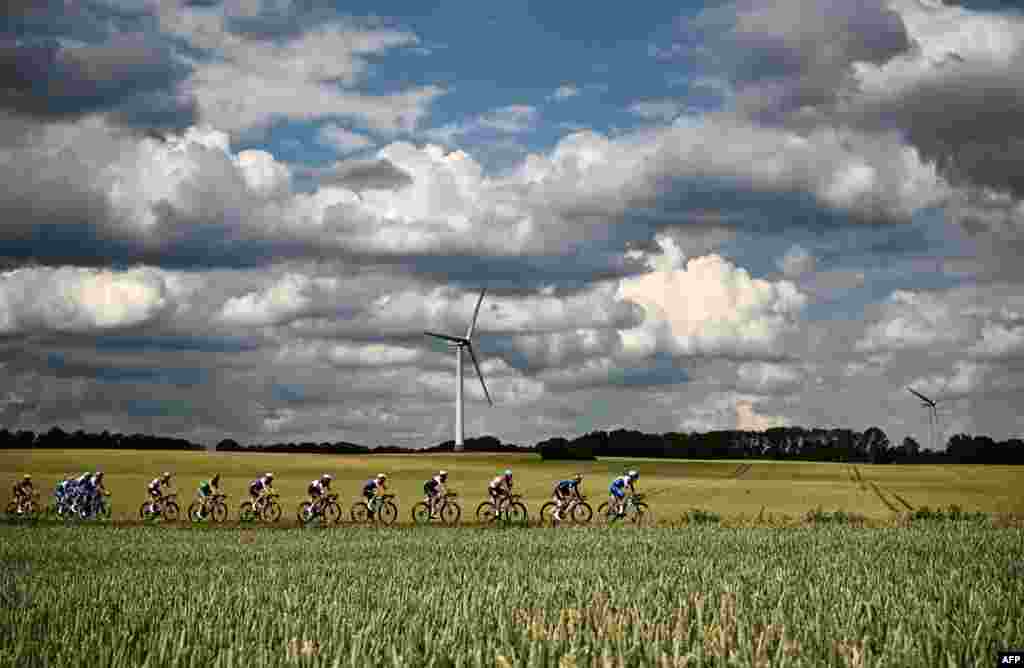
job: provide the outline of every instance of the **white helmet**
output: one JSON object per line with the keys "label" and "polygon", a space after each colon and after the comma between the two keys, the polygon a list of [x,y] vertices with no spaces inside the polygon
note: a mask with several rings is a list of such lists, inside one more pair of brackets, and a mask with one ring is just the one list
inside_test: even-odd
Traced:
{"label": "white helmet", "polygon": [[440,470],[439,473],[439,477],[444,478],[445,478],[448,476],[448,472],[445,470]]}
{"label": "white helmet", "polygon": [[639,478],[639,473],[635,470],[630,470],[627,475],[631,479],[635,480]]}
{"label": "white helmet", "polygon": [[383,473],[380,473],[375,477],[379,480],[385,480],[387,479],[387,475]]}
{"label": "white helmet", "polygon": [[272,480],[274,477],[273,473],[269,472],[268,472],[267,473],[263,476],[269,480]]}
{"label": "white helmet", "polygon": [[324,473],[321,477],[321,480],[328,483],[334,480],[334,476],[333,475],[328,473]]}
{"label": "white helmet", "polygon": [[170,480],[171,476],[173,475],[169,472],[164,471],[161,477],[165,481]]}

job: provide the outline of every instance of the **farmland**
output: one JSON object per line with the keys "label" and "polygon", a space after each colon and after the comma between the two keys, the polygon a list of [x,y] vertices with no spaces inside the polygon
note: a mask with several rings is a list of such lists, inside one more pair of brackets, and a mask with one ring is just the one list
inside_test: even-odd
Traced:
{"label": "farmland", "polygon": [[[115,499],[115,522],[111,524],[0,523],[0,666],[86,665],[123,666],[537,666],[623,668],[627,666],[989,666],[998,650],[1024,646],[1024,530],[1019,527],[1024,498],[1012,467],[868,466],[779,462],[603,461],[553,464],[530,456],[458,455],[343,457],[159,452],[61,451],[0,451],[0,483],[6,486],[25,470],[45,485],[73,471],[102,468]],[[426,476],[447,467],[469,516],[490,476],[508,464],[532,512],[547,498],[552,480],[582,470],[592,501],[601,499],[610,476],[634,465],[662,526],[544,530],[415,527],[261,530],[233,525],[214,529],[132,525],[145,483],[163,469],[174,471],[184,501],[199,480],[219,471],[236,502],[248,480],[267,469],[275,472],[289,519],[309,479],[326,470],[336,473],[344,507],[355,497],[360,482],[381,470],[390,473],[404,522]],[[906,521],[906,506],[953,506],[990,515],[965,521]],[[817,508],[862,515],[870,528],[831,523],[787,522]],[[723,525],[674,522],[693,507],[721,515]]]}
{"label": "farmland", "polygon": [[958,505],[966,511],[1024,514],[1024,486],[1019,484],[1020,467],[952,465],[872,466],[823,463],[601,459],[595,462],[546,462],[534,455],[451,454],[348,456],[128,451],[0,450],[0,486],[7,490],[18,475],[29,471],[47,493],[58,478],[75,472],[100,469],[106,472],[106,485],[113,495],[115,519],[135,518],[147,482],[165,469],[173,472],[180,497],[186,506],[199,481],[220,471],[233,517],[249,480],[266,471],[274,471],[286,518],[292,518],[310,480],[326,470],[338,476],[334,486],[345,510],[357,496],[361,482],[381,471],[389,474],[391,491],[398,495],[400,522],[410,522],[410,506],[422,496],[422,482],[441,467],[451,471],[450,486],[462,495],[464,512],[484,498],[487,481],[506,466],[514,470],[516,487],[534,515],[550,494],[553,482],[578,470],[586,475],[582,490],[598,503],[607,493],[609,479],[631,465],[641,470],[640,490],[646,492],[652,509],[660,520],[676,518],[691,508],[703,508],[730,519],[762,515],[798,517],[817,507],[827,511],[839,510],[881,520],[912,508]]}
{"label": "farmland", "polygon": [[0,557],[6,565],[0,621],[0,666],[243,666],[329,665],[346,666],[819,666],[990,666],[997,650],[1024,645],[1022,531],[961,522],[937,522],[910,529],[727,529],[718,527],[626,530],[372,529],[257,531],[235,529],[172,531],[159,527],[61,526],[0,526]]}

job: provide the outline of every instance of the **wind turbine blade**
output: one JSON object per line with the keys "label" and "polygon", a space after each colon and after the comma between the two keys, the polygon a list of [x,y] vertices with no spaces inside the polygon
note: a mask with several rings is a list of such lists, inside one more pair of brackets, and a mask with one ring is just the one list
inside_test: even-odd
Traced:
{"label": "wind turbine blade", "polygon": [[424,331],[425,335],[454,342],[461,345],[466,343],[466,340],[461,338],[443,334],[436,333],[428,331]]}
{"label": "wind turbine blade", "polygon": [[486,292],[486,287],[481,292],[481,293],[474,311],[473,316],[465,337],[467,340],[471,338],[474,330],[480,308]]}
{"label": "wind turbine blade", "polygon": [[930,399],[926,397],[922,394],[909,387],[907,389],[916,396],[918,397],[928,405],[933,406],[935,405],[935,402]]}
{"label": "wind turbine blade", "polygon": [[469,352],[483,389],[489,404],[493,406],[493,402],[490,396],[485,383],[471,343],[467,347]]}

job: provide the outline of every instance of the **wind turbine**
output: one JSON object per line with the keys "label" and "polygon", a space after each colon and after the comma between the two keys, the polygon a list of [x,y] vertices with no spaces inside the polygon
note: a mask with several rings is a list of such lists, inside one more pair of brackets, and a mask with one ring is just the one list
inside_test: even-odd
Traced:
{"label": "wind turbine", "polygon": [[930,399],[922,394],[907,386],[908,391],[915,395],[922,401],[922,405],[929,409],[929,422],[931,438],[932,449],[935,450],[935,432],[938,419],[937,406],[937,402]]}
{"label": "wind turbine", "polygon": [[471,341],[480,308],[486,292],[486,287],[481,293],[465,336],[461,337],[425,331],[425,335],[440,339],[445,340],[450,348],[454,348],[456,356],[456,413],[455,436],[455,451],[464,451],[463,396],[463,349],[468,350],[482,387],[489,404],[493,406],[493,402],[490,397],[474,352]]}

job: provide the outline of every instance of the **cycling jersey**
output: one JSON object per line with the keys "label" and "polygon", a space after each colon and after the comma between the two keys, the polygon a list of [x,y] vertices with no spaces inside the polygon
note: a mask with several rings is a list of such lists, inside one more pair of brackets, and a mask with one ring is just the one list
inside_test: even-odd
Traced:
{"label": "cycling jersey", "polygon": [[249,488],[251,494],[255,495],[266,490],[270,489],[273,482],[265,477],[261,477],[251,481]]}
{"label": "cycling jersey", "polygon": [[327,493],[328,489],[321,479],[317,479],[312,481],[311,481],[307,489],[308,492],[311,497],[318,497]]}
{"label": "cycling jersey", "polygon": [[617,498],[621,498],[624,496],[625,488],[628,485],[632,490],[632,484],[628,476],[619,476],[613,480],[609,488],[611,494]]}
{"label": "cycling jersey", "polygon": [[501,475],[496,477],[489,483],[489,487],[491,490],[502,491],[509,491],[512,485],[511,481],[507,480],[505,476]]}
{"label": "cycling jersey", "polygon": [[208,481],[205,480],[200,483],[198,490],[199,494],[204,497],[213,494],[213,488],[212,484]]}
{"label": "cycling jersey", "polygon": [[557,483],[554,490],[560,495],[567,494],[578,491],[579,481],[572,479],[565,480],[562,480]]}

